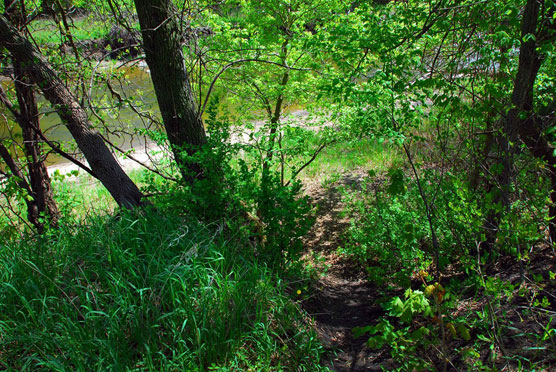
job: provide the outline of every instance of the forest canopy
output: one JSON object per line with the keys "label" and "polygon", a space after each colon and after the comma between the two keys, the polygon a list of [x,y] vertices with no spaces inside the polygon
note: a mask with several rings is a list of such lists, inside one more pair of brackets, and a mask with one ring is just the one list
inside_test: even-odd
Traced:
{"label": "forest canopy", "polygon": [[317,0],[2,0],[0,12],[0,368],[8,370],[221,370],[432,370],[552,370],[556,364],[555,298],[556,184],[556,1],[548,0],[321,1]]}

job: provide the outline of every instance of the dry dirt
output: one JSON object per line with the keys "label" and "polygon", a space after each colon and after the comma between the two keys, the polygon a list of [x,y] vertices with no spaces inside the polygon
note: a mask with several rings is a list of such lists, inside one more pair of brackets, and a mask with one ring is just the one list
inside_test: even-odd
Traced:
{"label": "dry dirt", "polygon": [[344,175],[330,187],[322,187],[319,180],[306,184],[305,193],[310,196],[317,209],[316,223],[305,239],[307,251],[305,258],[310,261],[314,255],[320,255],[324,260],[324,266],[329,267],[324,274],[313,286],[313,295],[303,303],[305,310],[313,317],[318,335],[328,352],[323,363],[335,371],[381,371],[383,366],[387,368],[388,355],[383,355],[383,351],[376,352],[365,346],[366,337],[355,338],[352,331],[354,327],[374,324],[379,317],[383,315],[383,311],[376,301],[379,295],[373,285],[366,280],[366,275],[359,265],[340,256],[335,252],[342,243],[342,234],[349,225],[348,219],[341,216],[342,207],[341,186],[358,187],[363,178],[364,171],[360,171]]}

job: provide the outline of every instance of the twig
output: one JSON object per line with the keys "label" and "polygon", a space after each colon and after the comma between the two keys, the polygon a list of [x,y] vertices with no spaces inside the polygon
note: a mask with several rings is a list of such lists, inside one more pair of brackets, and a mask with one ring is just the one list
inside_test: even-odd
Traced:
{"label": "twig", "polygon": [[327,143],[323,143],[314,153],[312,157],[292,175],[290,179],[285,185],[285,187],[289,186],[292,180],[304,169],[313,162],[321,151],[327,146],[335,142],[336,141],[332,141]]}

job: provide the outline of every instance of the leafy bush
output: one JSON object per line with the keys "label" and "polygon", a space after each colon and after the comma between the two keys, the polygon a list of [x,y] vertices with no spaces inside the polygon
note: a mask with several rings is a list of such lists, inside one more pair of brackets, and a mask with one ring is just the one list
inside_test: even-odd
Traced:
{"label": "leafy bush", "polygon": [[176,209],[205,222],[223,224],[232,231],[241,230],[243,235],[250,239],[256,255],[261,255],[269,267],[284,267],[285,262],[292,263],[296,262],[302,248],[301,238],[308,230],[313,222],[310,216],[311,207],[307,198],[300,195],[301,183],[295,181],[287,186],[283,185],[279,173],[272,169],[261,169],[260,162],[254,160],[257,156],[257,150],[250,146],[245,146],[230,143],[229,123],[224,119],[217,119],[214,107],[209,110],[210,116],[208,126],[210,134],[207,146],[188,160],[203,165],[204,172],[202,177],[189,184],[170,185],[166,182],[157,182],[151,179],[151,185],[148,190],[160,195],[157,199],[157,203]]}
{"label": "leafy bush", "polygon": [[[372,280],[381,283],[385,280],[391,280],[395,283],[407,286],[412,273],[426,268],[431,264],[436,253],[433,248],[430,229],[418,187],[414,180],[407,178],[401,168],[395,167],[388,172],[388,180],[377,176],[373,171],[364,182],[360,191],[345,193],[346,206],[345,213],[353,217],[346,238],[346,243],[341,252],[355,258],[364,264]],[[422,182],[427,195],[434,196],[434,228],[440,244],[439,263],[442,268],[452,263],[471,249],[472,236],[479,229],[481,220],[474,200],[462,182],[448,173],[441,179],[436,172],[430,170],[425,172]]]}
{"label": "leafy bush", "polygon": [[[444,289],[440,283],[428,284],[425,280],[426,272],[421,271],[419,274],[425,286],[424,291],[407,289],[404,294],[403,299],[396,296],[386,303],[384,307],[389,316],[381,318],[377,324],[354,328],[355,336],[369,334],[367,345],[375,350],[388,346],[392,356],[398,366],[397,371],[434,370],[446,370],[447,362],[452,365],[460,350],[448,353],[450,340],[469,342],[471,338],[470,331],[463,318],[453,317],[448,313],[454,303],[452,294]],[[423,357],[424,351],[432,346],[433,354],[437,354],[438,361]]]}
{"label": "leafy bush", "polygon": [[369,333],[370,337],[367,343],[368,346],[374,349],[379,349],[387,345],[391,348],[391,353],[394,358],[401,366],[398,370],[404,371],[415,370],[426,370],[431,368],[430,364],[419,357],[418,349],[434,341],[428,338],[431,333],[430,328],[424,325],[416,324],[412,324],[414,319],[419,316],[429,318],[433,315],[434,310],[429,301],[422,291],[414,291],[409,289],[405,292],[404,300],[396,297],[388,303],[385,307],[391,317],[399,318],[401,327],[397,327],[386,318],[382,318],[377,325],[371,326],[359,327],[355,329],[355,335],[358,336]]}

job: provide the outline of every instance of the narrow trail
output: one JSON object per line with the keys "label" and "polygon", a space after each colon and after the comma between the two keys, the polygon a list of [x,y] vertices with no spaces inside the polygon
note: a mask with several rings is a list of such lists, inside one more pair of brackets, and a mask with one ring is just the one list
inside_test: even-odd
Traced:
{"label": "narrow trail", "polygon": [[324,188],[316,182],[307,185],[305,190],[317,207],[316,223],[305,239],[307,251],[306,259],[310,261],[315,255],[320,255],[328,269],[325,273],[315,284],[313,290],[314,295],[304,302],[303,306],[313,318],[321,341],[328,351],[324,364],[334,371],[356,372],[361,371],[381,371],[387,364],[388,357],[365,346],[366,337],[354,338],[352,328],[373,324],[383,313],[382,308],[376,303],[379,295],[374,286],[366,280],[366,275],[358,265],[341,257],[335,252],[341,244],[342,235],[349,225],[349,219],[341,217],[342,199],[339,188],[343,186],[358,187],[364,177],[362,171],[342,176],[333,186]]}

